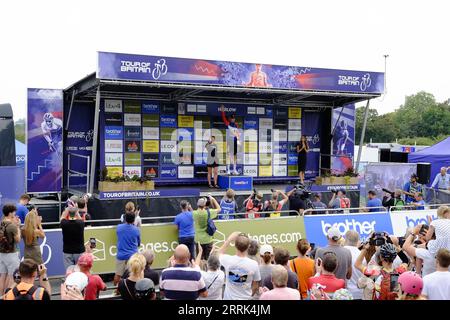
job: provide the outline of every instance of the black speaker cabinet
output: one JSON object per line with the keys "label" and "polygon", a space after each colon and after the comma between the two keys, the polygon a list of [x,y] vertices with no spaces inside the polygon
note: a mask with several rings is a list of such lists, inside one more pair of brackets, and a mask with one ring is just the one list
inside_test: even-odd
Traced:
{"label": "black speaker cabinet", "polygon": [[16,164],[15,137],[13,115],[12,108],[10,104],[0,104],[0,166],[15,166]]}
{"label": "black speaker cabinet", "polygon": [[390,155],[390,162],[403,163],[408,163],[408,153],[404,152],[391,152]]}
{"label": "black speaker cabinet", "polygon": [[431,164],[429,163],[417,163],[417,173],[419,181],[417,181],[421,184],[426,184],[430,183],[431,169]]}
{"label": "black speaker cabinet", "polygon": [[392,161],[390,159],[390,153],[391,155],[390,149],[380,149],[380,162],[388,162]]}

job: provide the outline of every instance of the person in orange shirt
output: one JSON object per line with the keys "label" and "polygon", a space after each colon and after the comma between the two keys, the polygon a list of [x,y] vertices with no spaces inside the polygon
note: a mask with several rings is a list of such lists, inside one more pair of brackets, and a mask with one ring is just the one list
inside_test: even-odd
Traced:
{"label": "person in orange shirt", "polygon": [[290,265],[291,270],[297,274],[299,285],[299,290],[301,294],[301,299],[306,299],[308,295],[307,291],[308,289],[308,278],[315,276],[315,265],[314,260],[308,257],[307,254],[311,249],[309,242],[305,239],[300,239],[297,244],[298,257],[290,261],[289,265]]}

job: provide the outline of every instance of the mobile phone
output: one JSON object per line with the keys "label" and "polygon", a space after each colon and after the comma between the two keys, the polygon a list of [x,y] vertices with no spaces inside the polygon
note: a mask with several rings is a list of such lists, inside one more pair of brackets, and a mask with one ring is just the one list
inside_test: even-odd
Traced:
{"label": "mobile phone", "polygon": [[315,249],[315,243],[310,243],[310,245],[311,251]]}
{"label": "mobile phone", "polygon": [[399,274],[391,274],[390,279],[390,291],[392,292],[397,290]]}
{"label": "mobile phone", "polygon": [[90,243],[90,247],[91,249],[96,248],[96,238],[90,238],[89,243]]}

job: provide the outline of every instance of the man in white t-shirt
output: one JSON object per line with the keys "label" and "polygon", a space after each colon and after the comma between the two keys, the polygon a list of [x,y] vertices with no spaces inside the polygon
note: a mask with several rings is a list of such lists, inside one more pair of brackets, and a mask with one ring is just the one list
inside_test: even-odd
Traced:
{"label": "man in white t-shirt", "polygon": [[440,249],[437,254],[436,259],[436,263],[437,267],[435,272],[428,275],[423,278],[424,287],[423,288],[422,293],[427,299],[432,300],[450,300],[450,273],[449,269],[450,263],[450,251],[446,249]]}
{"label": "man in white t-shirt", "polygon": [[422,225],[419,225],[414,228],[412,232],[409,233],[402,247],[403,251],[404,251],[411,257],[415,257],[422,260],[422,265],[421,274],[422,278],[429,274],[430,274],[436,271],[436,264],[434,256],[427,249],[423,248],[416,248],[414,245],[414,240],[419,233],[422,228]]}
{"label": "man in white t-shirt", "polygon": [[351,278],[347,282],[347,288],[352,295],[354,300],[358,300],[362,299],[363,295],[363,289],[359,289],[357,285],[359,280],[363,275],[355,266],[356,260],[360,254],[360,250],[358,249],[359,243],[359,233],[352,230],[350,230],[345,233],[345,241],[344,248],[350,250],[352,258],[352,274]]}
{"label": "man in white t-shirt", "polygon": [[[247,257],[247,251],[250,244],[250,239],[245,234],[238,232],[234,232],[227,239],[219,250],[219,259],[221,264],[225,269],[225,273],[226,279],[225,283],[224,300],[250,300],[259,290],[259,282],[261,279],[258,263],[255,261]],[[236,255],[229,255],[224,253],[233,241],[235,243]]]}

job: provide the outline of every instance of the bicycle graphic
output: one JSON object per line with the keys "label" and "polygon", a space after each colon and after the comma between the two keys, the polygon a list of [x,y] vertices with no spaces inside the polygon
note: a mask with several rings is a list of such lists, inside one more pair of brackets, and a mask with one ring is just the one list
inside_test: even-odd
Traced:
{"label": "bicycle graphic", "polygon": [[168,70],[165,59],[159,59],[155,64],[152,74],[153,79],[157,80],[162,76],[166,74]]}
{"label": "bicycle graphic", "polygon": [[367,73],[361,78],[360,89],[363,91],[367,91],[365,90],[371,86],[371,80],[370,75],[371,74]]}

